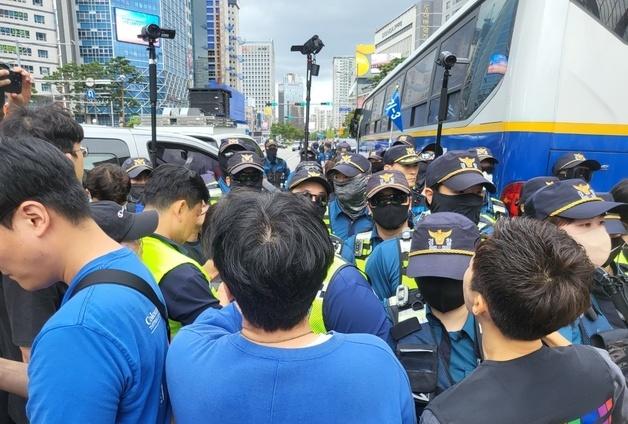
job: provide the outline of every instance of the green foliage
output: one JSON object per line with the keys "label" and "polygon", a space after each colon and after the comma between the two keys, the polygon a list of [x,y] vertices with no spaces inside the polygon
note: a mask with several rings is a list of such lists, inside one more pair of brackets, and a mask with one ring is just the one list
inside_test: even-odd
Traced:
{"label": "green foliage", "polygon": [[383,65],[379,68],[380,72],[373,77],[372,80],[373,88],[380,82],[391,72],[400,64],[406,59],[404,58],[394,58],[388,63]]}
{"label": "green foliage", "polygon": [[141,120],[140,116],[136,115],[132,116],[131,116],[127,121],[125,125],[127,127],[132,128],[141,124]]}
{"label": "green foliage", "polygon": [[276,123],[271,126],[271,137],[281,137],[287,140],[295,140],[304,138],[304,131],[290,124],[286,124]]}
{"label": "green foliage", "polygon": [[332,128],[326,130],[325,137],[327,139],[332,139],[336,137],[336,130]]}

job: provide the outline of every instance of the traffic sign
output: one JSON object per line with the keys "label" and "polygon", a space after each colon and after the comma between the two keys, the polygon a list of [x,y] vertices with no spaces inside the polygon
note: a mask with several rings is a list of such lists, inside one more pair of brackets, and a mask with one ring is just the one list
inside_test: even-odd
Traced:
{"label": "traffic sign", "polygon": [[95,80],[92,78],[88,78],[85,80],[85,84],[86,86],[91,88],[92,87],[95,85]]}
{"label": "traffic sign", "polygon": [[85,97],[86,95],[86,99],[92,101],[96,99],[96,94],[94,90],[92,89],[88,89],[86,92]]}

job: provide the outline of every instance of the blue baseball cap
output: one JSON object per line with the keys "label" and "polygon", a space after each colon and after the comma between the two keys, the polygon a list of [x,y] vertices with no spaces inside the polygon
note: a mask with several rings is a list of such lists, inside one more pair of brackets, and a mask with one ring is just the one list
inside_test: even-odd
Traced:
{"label": "blue baseball cap", "polygon": [[559,217],[576,220],[593,218],[604,214],[610,211],[618,211],[626,208],[627,204],[607,201],[597,195],[588,183],[580,179],[572,179],[556,182],[538,190],[526,201],[523,215],[542,220],[552,217]]}
{"label": "blue baseball cap", "polygon": [[579,166],[590,168],[593,172],[601,169],[601,165],[598,161],[594,160],[587,160],[583,153],[577,152],[572,153],[567,153],[559,157],[554,165],[553,170],[554,175],[558,175],[561,171]]}
{"label": "blue baseball cap", "polygon": [[[620,235],[624,235],[628,234],[628,230],[624,224],[621,219],[621,215],[617,213],[607,213],[605,217],[604,223],[607,231],[611,236]],[[614,202],[614,199],[612,193],[609,192],[605,193],[598,193],[598,196],[606,201],[610,202]]]}
{"label": "blue baseball cap", "polygon": [[371,168],[371,163],[363,156],[359,154],[345,153],[338,156],[336,164],[329,172],[330,176],[334,172],[338,172],[350,178],[362,173],[365,174],[369,173]]}
{"label": "blue baseball cap", "polygon": [[397,163],[404,165],[410,165],[417,164],[420,160],[419,156],[415,151],[414,147],[410,147],[403,145],[397,145],[390,148],[386,151],[383,158],[385,164],[390,165]]}
{"label": "blue baseball cap", "polygon": [[246,169],[254,169],[262,172],[264,171],[263,164],[263,159],[258,155],[254,152],[248,151],[240,151],[235,153],[228,161],[228,172],[230,175],[234,175]]}
{"label": "blue baseball cap", "polygon": [[469,151],[449,151],[431,162],[427,168],[426,173],[426,186],[431,188],[441,183],[453,191],[460,192],[464,191],[476,185],[482,185],[491,193],[496,191],[495,185],[484,177],[477,160],[477,156]]}
{"label": "blue baseball cap", "polygon": [[316,182],[322,185],[326,190],[328,195],[333,191],[332,187],[328,181],[325,177],[320,169],[313,168],[308,168],[302,167],[294,172],[289,183],[288,190],[291,190],[301,184],[309,181]]}
{"label": "blue baseball cap", "polygon": [[465,272],[475,251],[475,247],[480,239],[480,234],[478,228],[471,220],[460,214],[449,212],[441,212],[428,215],[422,220],[417,223],[413,232],[407,275],[414,278],[419,277],[438,277],[462,280]]}
{"label": "blue baseball cap", "polygon": [[556,177],[552,176],[539,176],[531,179],[525,182],[522,188],[518,204],[525,205],[525,202],[538,190],[544,187],[555,183],[560,180]]}
{"label": "blue baseball cap", "polygon": [[414,139],[411,135],[405,134],[400,134],[393,143],[392,146],[398,146],[398,145],[410,147],[415,148],[415,143]]}
{"label": "blue baseball cap", "polygon": [[393,170],[384,170],[372,175],[367,182],[366,192],[369,199],[379,192],[387,188],[392,188],[407,194],[412,193],[405,177],[401,172]]}

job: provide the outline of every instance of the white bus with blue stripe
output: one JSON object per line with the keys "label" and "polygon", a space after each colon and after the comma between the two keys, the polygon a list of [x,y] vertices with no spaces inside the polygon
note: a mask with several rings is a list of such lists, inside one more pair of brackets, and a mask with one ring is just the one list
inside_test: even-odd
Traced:
{"label": "white bus with blue stripe", "polygon": [[[414,136],[418,149],[435,141],[443,69],[434,63],[441,51],[450,51],[460,58],[468,58],[471,63],[454,65],[449,83],[449,113],[443,132],[442,144],[445,149],[458,150],[487,145],[500,162],[495,173],[495,180],[506,202],[517,196],[522,182],[535,176],[550,175],[555,159],[567,152],[583,152],[588,159],[594,159],[602,163],[602,170],[595,173],[591,183],[598,191],[605,191],[628,174],[628,0],[471,0],[453,17],[382,81],[365,100],[359,130],[361,151],[387,147],[392,125],[383,110],[397,86],[400,90],[405,133]],[[393,129],[393,139],[400,133]]]}

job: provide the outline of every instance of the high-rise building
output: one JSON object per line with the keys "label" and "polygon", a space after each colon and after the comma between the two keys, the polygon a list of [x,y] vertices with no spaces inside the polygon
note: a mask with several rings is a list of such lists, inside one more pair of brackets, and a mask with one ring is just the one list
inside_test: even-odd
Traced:
{"label": "high-rise building", "polygon": [[[148,78],[148,54],[144,45],[119,41],[116,34],[116,14],[125,14],[136,12],[160,16],[160,26],[177,30],[175,40],[160,40],[158,51],[158,108],[184,106],[187,102],[187,91],[192,73],[192,56],[191,11],[190,0],[162,0],[158,2],[147,0],[137,0],[130,6],[127,0],[75,0],[77,38],[79,47],[80,61],[84,63],[98,62],[105,63],[115,57],[125,57],[145,78],[145,83],[128,85],[125,90],[127,97],[136,99],[140,105],[137,109],[127,112],[145,114],[150,113]],[[71,28],[63,27],[65,21],[59,20],[60,32],[64,34],[71,34]],[[97,113],[109,116],[109,111],[98,111]],[[136,39],[131,35],[130,39]]]}
{"label": "high-rise building", "polygon": [[355,106],[354,102],[350,100],[350,92],[352,83],[355,76],[355,57],[351,56],[333,57],[333,119],[334,127],[339,128],[342,124],[346,116]]}
{"label": "high-rise building", "polygon": [[241,44],[242,58],[242,74],[243,78],[242,83],[243,92],[247,98],[255,98],[255,108],[260,112],[264,110],[266,103],[273,102],[275,98],[275,64],[274,45],[273,41],[248,41]]}
{"label": "high-rise building", "polygon": [[[55,71],[60,64],[59,57],[54,0],[1,0],[0,5],[0,62],[5,63],[11,66],[19,65],[33,74],[35,79],[39,80]],[[50,84],[37,82],[34,87],[41,92],[50,92]]]}
{"label": "high-rise building", "polygon": [[218,84],[222,84],[227,82],[227,67],[228,59],[227,55],[228,39],[227,28],[228,4],[227,0],[207,0],[207,11],[206,15],[208,59],[208,73],[209,81]]}
{"label": "high-rise building", "polygon": [[463,7],[468,0],[445,0],[443,6],[442,15],[443,19],[443,23],[447,22],[459,9]]}
{"label": "high-rise building", "polygon": [[333,111],[331,108],[323,106],[313,106],[310,115],[310,131],[317,132],[323,132],[334,127],[333,118]]}
{"label": "high-rise building", "polygon": [[242,79],[241,64],[242,60],[241,55],[241,49],[240,45],[241,41],[240,34],[239,13],[240,9],[238,0],[228,0],[228,9],[227,32],[228,36],[227,59],[227,84],[238,91],[242,91]]}
{"label": "high-rise building", "polygon": [[191,0],[192,20],[192,36],[194,88],[207,88],[209,81],[208,43],[208,37],[207,0]]}
{"label": "high-rise building", "polygon": [[305,108],[302,104],[304,101],[304,82],[302,78],[293,73],[287,73],[284,77],[283,81],[278,86],[279,103],[278,108],[278,119],[280,123],[288,123],[300,128],[304,128]]}

